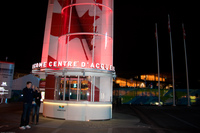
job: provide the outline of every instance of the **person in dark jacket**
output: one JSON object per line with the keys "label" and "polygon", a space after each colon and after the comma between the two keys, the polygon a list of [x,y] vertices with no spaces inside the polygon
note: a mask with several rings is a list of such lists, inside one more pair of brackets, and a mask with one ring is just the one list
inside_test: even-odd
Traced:
{"label": "person in dark jacket", "polygon": [[21,123],[19,128],[23,130],[27,128],[27,129],[31,128],[29,124],[29,119],[32,106],[33,96],[33,89],[31,88],[32,82],[28,81],[25,88],[23,90],[23,112],[21,118]]}
{"label": "person in dark jacket", "polygon": [[32,124],[34,124],[35,118],[35,114],[36,116],[36,126],[38,124],[39,118],[39,113],[41,101],[40,102],[41,98],[41,93],[38,87],[35,87],[34,95],[33,96],[33,101],[34,99],[33,104],[33,108],[32,112],[33,110],[32,115]]}

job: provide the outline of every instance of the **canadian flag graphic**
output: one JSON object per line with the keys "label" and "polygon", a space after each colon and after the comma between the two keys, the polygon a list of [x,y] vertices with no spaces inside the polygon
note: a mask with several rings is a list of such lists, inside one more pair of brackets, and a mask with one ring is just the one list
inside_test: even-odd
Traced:
{"label": "canadian flag graphic", "polygon": [[[51,18],[50,22],[46,24],[46,31],[49,25],[49,29],[50,36],[45,38],[44,42],[50,42],[43,47],[43,52],[46,51],[46,52],[42,58],[47,58],[46,60],[47,62],[52,61],[79,61],[91,63],[92,61],[95,62],[107,64],[112,65],[112,49],[113,45],[112,32],[112,18],[113,13],[112,10],[112,0],[54,0],[53,4],[48,6],[52,9],[52,14],[50,14]],[[48,52],[48,57],[46,56]]]}

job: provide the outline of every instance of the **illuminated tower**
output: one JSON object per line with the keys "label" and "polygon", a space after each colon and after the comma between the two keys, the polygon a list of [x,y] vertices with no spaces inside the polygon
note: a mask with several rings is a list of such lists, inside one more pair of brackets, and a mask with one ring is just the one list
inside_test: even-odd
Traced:
{"label": "illuminated tower", "polygon": [[45,32],[43,47],[42,58],[42,62],[57,61],[72,61],[100,63],[102,64],[113,65],[113,0],[50,0],[49,2]]}
{"label": "illuminated tower", "polygon": [[112,90],[113,76],[115,76],[115,72],[113,64],[113,0],[49,0],[46,23],[43,46],[42,57],[41,62],[33,64],[33,68],[32,72],[46,78],[44,108],[43,115],[58,118],[63,118],[71,120],[95,120],[108,119],[112,118]]}

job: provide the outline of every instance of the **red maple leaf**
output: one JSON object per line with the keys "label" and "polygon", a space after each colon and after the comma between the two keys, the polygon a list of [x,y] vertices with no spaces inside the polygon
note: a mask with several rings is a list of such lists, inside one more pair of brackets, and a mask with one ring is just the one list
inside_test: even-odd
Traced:
{"label": "red maple leaf", "polygon": [[[89,8],[82,17],[79,17],[76,9],[74,5],[72,8],[70,33],[84,32],[88,32],[92,33],[93,31],[94,16],[90,16],[89,13]],[[63,12],[62,14],[54,13],[53,14],[52,18],[51,35],[60,37],[61,36],[67,34],[68,32],[70,8],[66,8]],[[83,44],[82,39],[85,39],[87,43],[89,49],[92,50],[93,48],[93,46],[91,42],[93,38],[93,35],[72,35],[74,36],[70,36],[69,41],[70,41],[75,38],[79,38],[86,58],[88,61],[88,56],[87,56],[85,48]],[[58,1],[62,7],[64,7],[71,3],[68,2],[70,1],[64,0],[67,2],[64,2],[60,0],[58,0]],[[95,20],[99,18],[99,16],[97,16],[96,15]],[[101,2],[102,4],[102,0],[99,0],[99,4]],[[68,40],[69,39],[66,39],[66,45]],[[96,28],[98,27],[95,27],[95,31],[96,33]],[[73,1],[76,2],[76,0]]]}

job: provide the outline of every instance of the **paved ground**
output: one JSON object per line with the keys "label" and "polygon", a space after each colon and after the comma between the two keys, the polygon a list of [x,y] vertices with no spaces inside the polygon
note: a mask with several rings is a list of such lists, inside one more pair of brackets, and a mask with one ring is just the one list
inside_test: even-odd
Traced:
{"label": "paved ground", "polygon": [[170,106],[160,106],[162,107],[156,106],[131,106],[134,111],[140,118],[142,120],[140,121],[152,126],[153,128],[157,128],[160,129],[156,131],[162,132],[164,131],[180,133],[185,133],[200,132],[200,106],[193,106],[189,107],[185,106],[174,106],[176,107]]}
{"label": "paved ground", "polygon": [[[122,113],[121,112],[113,111],[113,118],[112,120],[102,121],[73,121],[48,118],[43,117],[41,113],[40,118],[40,120],[38,125],[32,125],[32,129],[21,130],[19,129],[22,105],[21,103],[14,103],[16,104],[11,103],[13,104],[1,105],[0,106],[0,132],[28,132],[33,133],[31,132],[44,133],[61,133],[65,132],[72,133],[107,133],[105,132],[112,133],[118,133],[126,131],[127,132],[132,132],[134,128],[138,128],[138,125],[137,125],[140,121],[140,119],[133,113],[131,115]],[[125,108],[119,111],[131,110],[129,111],[134,112],[130,108]],[[148,130],[147,126],[144,130]]]}
{"label": "paved ground", "polygon": [[[190,132],[199,130],[200,120],[199,116],[200,112],[200,107],[195,108],[179,107],[173,108],[175,107],[168,107],[146,106],[137,106],[123,105],[119,107],[113,109],[113,119],[105,121],[74,121],[46,118],[40,115],[40,121],[38,125],[32,125],[32,129],[21,130],[19,129],[21,113],[22,113],[22,103],[11,103],[9,104],[0,104],[0,133],[7,132],[16,132],[14,133],[22,132],[31,133],[35,132],[40,133],[62,133],[64,132],[73,133],[130,133],[136,132],[137,133],[157,133],[186,132]],[[187,114],[191,114],[190,116]]]}

